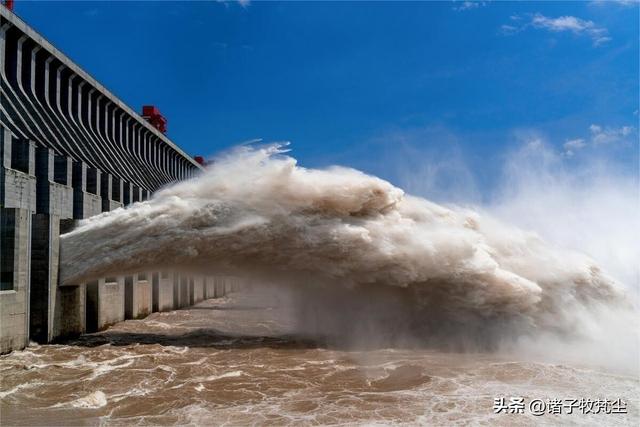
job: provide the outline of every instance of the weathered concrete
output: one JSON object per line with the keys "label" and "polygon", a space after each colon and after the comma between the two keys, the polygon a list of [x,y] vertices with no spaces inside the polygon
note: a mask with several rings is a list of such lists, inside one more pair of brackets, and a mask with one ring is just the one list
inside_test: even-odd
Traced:
{"label": "weathered concrete", "polygon": [[58,293],[57,285],[58,281],[60,220],[58,216],[41,213],[33,215],[32,221],[31,244],[31,279],[30,302],[30,339],[40,343],[50,342],[54,337],[54,314]]}
{"label": "weathered concrete", "polygon": [[194,278],[193,299],[193,303],[198,304],[196,303],[200,302],[204,300],[204,277],[202,276],[195,276]]}
{"label": "weathered concrete", "polygon": [[158,298],[157,303],[157,307],[154,306],[154,311],[165,311],[172,310],[174,306],[172,273],[165,271],[156,274],[157,280]]}
{"label": "weathered concrete", "polygon": [[32,141],[24,140],[20,140],[12,136],[10,132],[5,128],[0,126],[0,156],[2,159],[2,167],[0,173],[0,207],[26,209],[32,212],[36,212],[36,189],[35,166],[35,146]]}
{"label": "weathered concrete", "polygon": [[73,162],[73,217],[77,219],[87,218],[98,214],[102,212],[102,201],[100,195],[100,187],[94,184],[90,186],[91,192],[88,191],[88,182],[92,182],[96,180],[96,176],[100,174],[100,171],[88,168],[86,163],[82,162]]}
{"label": "weathered concrete", "polygon": [[225,289],[225,284],[224,277],[216,277],[214,279],[215,293],[215,297],[221,297],[225,295],[226,294]]}
{"label": "weathered concrete", "polygon": [[53,335],[54,339],[61,339],[76,336],[86,331],[86,327],[85,323],[86,319],[85,306],[86,299],[85,292],[85,284],[81,284],[76,286],[66,286],[57,288],[56,304],[54,307],[54,314]]}
{"label": "weathered concrete", "polygon": [[[70,163],[61,158],[61,155],[56,163],[53,149],[42,147],[38,147],[36,151],[36,167],[35,171],[36,179],[36,212],[40,214],[51,214],[63,219],[73,218],[73,190],[71,186],[67,184],[68,174],[66,170]],[[58,173],[55,173],[56,166],[60,169]],[[57,177],[60,182],[55,182]]]}
{"label": "weathered concrete", "polygon": [[152,289],[151,282],[147,278],[150,273],[143,273],[125,277],[125,319],[136,319],[145,317],[152,312]]}
{"label": "weathered concrete", "polygon": [[0,248],[2,252],[2,272],[2,287],[0,291],[0,353],[5,353],[17,348],[22,348],[28,344],[28,338],[29,309],[28,298],[30,279],[30,241],[31,213],[28,209],[8,208],[2,207],[0,211],[0,223],[2,227],[0,235]]}
{"label": "weathered concrete", "polygon": [[97,280],[87,284],[86,292],[87,302],[87,332],[93,332],[105,329],[109,326],[125,319],[125,280],[124,276],[120,276]]}
{"label": "weathered concrete", "polygon": [[129,288],[125,284],[125,278],[103,278],[90,282],[61,287],[58,282],[59,236],[73,227],[75,221],[150,198],[152,192],[172,182],[192,176],[202,167],[165,136],[134,112],[7,9],[0,7],[0,98],[3,102],[0,117],[0,231],[2,278],[0,292],[0,353],[23,348],[31,339],[46,342],[102,328],[124,319],[127,305],[130,318],[142,317],[154,310],[166,310],[186,306],[205,297],[204,285],[190,277],[181,278],[170,273],[146,273],[146,279],[131,276]]}

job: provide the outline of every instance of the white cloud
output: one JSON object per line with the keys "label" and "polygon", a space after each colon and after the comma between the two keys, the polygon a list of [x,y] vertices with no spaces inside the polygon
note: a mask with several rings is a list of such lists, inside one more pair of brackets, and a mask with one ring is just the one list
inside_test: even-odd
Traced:
{"label": "white cloud", "polygon": [[572,16],[563,16],[556,18],[550,18],[540,14],[535,14],[530,22],[534,28],[545,29],[554,32],[561,32],[568,31],[578,35],[588,35],[592,40],[595,47],[611,40],[609,36],[606,28],[596,26],[595,22],[585,20]]}
{"label": "white cloud", "polygon": [[565,149],[564,154],[569,157],[573,156],[575,152],[585,147],[586,145],[585,140],[581,138],[576,138],[578,139],[567,140],[563,145],[564,151]]}
{"label": "white cloud", "polygon": [[[556,33],[565,32],[570,32],[578,36],[586,36],[591,38],[594,46],[599,46],[611,40],[607,29],[596,25],[593,21],[583,19],[573,16],[562,16],[555,18],[548,17],[538,13],[532,15],[529,21],[519,25],[512,25],[506,24],[501,26],[501,30],[505,35],[509,35],[517,33],[531,27]],[[510,17],[514,24],[523,20],[520,16],[516,15]]]}
{"label": "white cloud", "polygon": [[630,126],[624,126],[617,128],[608,127],[604,128],[600,125],[592,124],[589,129],[591,134],[591,142],[596,145],[601,144],[611,144],[625,141],[634,131],[634,127]]}
{"label": "white cloud", "polygon": [[480,7],[483,7],[487,4],[483,1],[464,1],[459,5],[461,6],[455,6],[454,5],[453,10],[458,11],[463,11],[467,10],[476,9]]}

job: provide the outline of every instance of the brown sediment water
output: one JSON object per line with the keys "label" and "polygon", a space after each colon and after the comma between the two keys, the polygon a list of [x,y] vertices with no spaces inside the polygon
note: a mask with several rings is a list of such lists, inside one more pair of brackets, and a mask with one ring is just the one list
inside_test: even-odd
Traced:
{"label": "brown sediment water", "polygon": [[[640,384],[637,376],[581,364],[541,362],[504,353],[454,352],[415,347],[357,349],[335,346],[297,335],[296,315],[286,301],[250,290],[219,299],[208,300],[188,309],[153,314],[145,319],[122,322],[103,332],[86,335],[63,345],[34,346],[0,357],[0,424],[7,425],[324,425],[418,424],[429,425],[638,425]],[[569,414],[534,417],[527,409],[524,414],[494,414],[494,398],[502,396],[547,399],[624,399],[628,414]]]}

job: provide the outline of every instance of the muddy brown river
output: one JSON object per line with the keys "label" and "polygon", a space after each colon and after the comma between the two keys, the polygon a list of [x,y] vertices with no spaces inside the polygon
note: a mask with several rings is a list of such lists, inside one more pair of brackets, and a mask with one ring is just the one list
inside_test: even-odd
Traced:
{"label": "muddy brown river", "polygon": [[[640,381],[633,375],[598,368],[555,363],[544,363],[485,353],[447,353],[425,349],[381,349],[357,350],[336,348],[294,336],[283,305],[252,294],[232,294],[225,298],[205,301],[188,309],[154,314],[143,320],[125,321],[101,333],[87,335],[64,345],[34,346],[0,357],[0,422],[3,426],[14,425],[385,425],[393,424],[412,425],[638,425]],[[566,399],[623,399],[626,408],[601,407],[601,411],[583,414],[577,403],[569,415]],[[534,416],[528,405],[532,399],[563,400],[563,414],[551,414],[549,406],[543,415]],[[517,405],[496,414],[494,399],[504,397],[507,406],[512,398],[524,398],[524,413],[518,413]]]}

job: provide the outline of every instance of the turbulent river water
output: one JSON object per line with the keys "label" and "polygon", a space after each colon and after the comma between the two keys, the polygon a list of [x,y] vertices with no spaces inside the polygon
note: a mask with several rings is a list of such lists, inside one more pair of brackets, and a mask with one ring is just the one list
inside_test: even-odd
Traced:
{"label": "turbulent river water", "polygon": [[[640,384],[638,378],[639,332],[633,273],[629,284],[616,281],[605,266],[586,255],[543,240],[539,235],[506,224],[483,212],[453,206],[447,207],[411,195],[383,180],[349,168],[309,169],[299,166],[280,144],[255,148],[243,147],[219,159],[198,177],[160,190],[150,200],[84,220],[75,230],[61,237],[61,281],[67,284],[154,269],[182,269],[198,274],[237,276],[243,280],[243,291],[187,309],[154,314],[143,320],[130,320],[62,345],[35,346],[0,357],[1,424],[229,425],[372,424],[450,424],[521,425],[533,424],[638,425]],[[609,251],[623,261],[631,252],[607,240]],[[535,416],[530,404],[538,398],[548,407],[545,415]]]}
{"label": "turbulent river water", "polygon": [[[200,303],[189,309],[154,314],[143,320],[128,320],[103,332],[84,336],[64,345],[33,346],[0,358],[1,425],[153,425],[157,424],[212,425],[414,424],[445,425],[474,424],[495,425],[569,424],[574,425],[638,425],[640,382],[636,376],[587,365],[543,362],[504,353],[447,352],[421,348],[370,348],[365,351],[329,345],[295,335],[295,318],[290,305],[276,297],[250,291]],[[523,414],[494,414],[494,398],[503,396],[529,399],[622,398],[627,404],[627,414],[573,414],[534,416],[527,411]]]}

